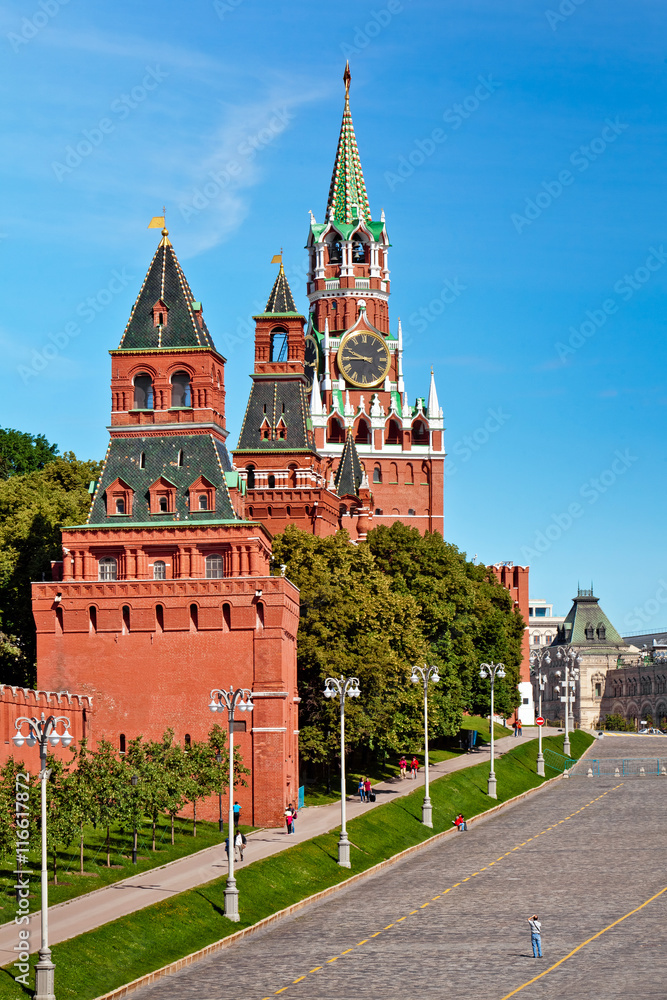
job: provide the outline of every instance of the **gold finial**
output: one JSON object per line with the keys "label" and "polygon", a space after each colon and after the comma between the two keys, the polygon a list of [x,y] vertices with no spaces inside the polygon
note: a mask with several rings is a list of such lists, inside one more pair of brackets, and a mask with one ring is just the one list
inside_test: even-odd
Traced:
{"label": "gold finial", "polygon": [[347,101],[349,98],[349,92],[350,88],[351,76],[349,65],[349,60],[347,60],[343,78],[345,85],[345,97]]}

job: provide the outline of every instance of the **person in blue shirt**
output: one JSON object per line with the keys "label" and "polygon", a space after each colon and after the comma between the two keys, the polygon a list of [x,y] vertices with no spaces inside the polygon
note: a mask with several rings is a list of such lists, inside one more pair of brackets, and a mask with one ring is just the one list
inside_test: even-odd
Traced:
{"label": "person in blue shirt", "polygon": [[241,808],[238,802],[239,801],[235,801],[233,808],[234,819],[234,823],[235,829],[238,828]]}

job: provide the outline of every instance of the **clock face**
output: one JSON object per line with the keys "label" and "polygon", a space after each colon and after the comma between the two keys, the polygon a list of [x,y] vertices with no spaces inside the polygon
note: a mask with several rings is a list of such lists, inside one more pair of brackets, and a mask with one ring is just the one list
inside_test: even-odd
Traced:
{"label": "clock face", "polygon": [[369,332],[355,332],[345,338],[338,351],[338,366],[347,381],[357,387],[375,386],[385,378],[389,371],[391,360],[390,352],[383,338],[379,335]]}
{"label": "clock face", "polygon": [[305,339],[305,373],[307,380],[308,389],[311,390],[314,379],[317,377],[319,362],[319,353],[317,344],[314,337],[308,335]]}

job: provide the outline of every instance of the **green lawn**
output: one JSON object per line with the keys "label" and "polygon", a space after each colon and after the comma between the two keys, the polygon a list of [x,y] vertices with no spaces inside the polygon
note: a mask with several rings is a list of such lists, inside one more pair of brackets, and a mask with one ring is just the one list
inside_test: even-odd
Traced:
{"label": "green lawn", "polygon": [[[434,825],[432,832],[421,824],[422,789],[366,813],[349,823],[348,832],[353,845],[351,873],[336,865],[338,831],[317,837],[236,872],[240,894],[241,923],[232,925],[223,919],[225,877],[110,923],[52,948],[56,969],[56,994],[60,1000],[90,1000],[224,937],[322,889],[335,884],[451,826],[452,819],[460,810],[468,819],[496,805],[486,794],[488,761],[437,779],[431,785]],[[499,803],[542,783],[536,774],[537,740],[517,747],[496,761]],[[0,976],[0,1000],[14,1000],[21,992],[8,966]],[[571,737],[573,755],[580,756],[593,738],[577,731]],[[562,751],[562,737],[545,738],[544,745]]]}
{"label": "green lawn", "polygon": [[[175,822],[175,844],[171,845],[170,819],[161,816],[156,833],[156,852],[152,851],[151,828],[147,825],[140,827],[138,839],[138,862],[136,866],[131,862],[132,834],[111,828],[111,868],[106,866],[106,830],[84,827],[84,876],[80,875],[79,844],[58,851],[57,886],[51,881],[49,891],[49,904],[55,905],[114,882],[172,861],[222,842],[217,823],[198,821],[196,839],[192,834],[192,820],[177,818]],[[4,857],[0,870],[0,923],[13,918],[16,908],[12,887],[17,879],[10,869],[14,867],[14,857]],[[36,874],[32,878],[30,903],[32,911],[40,908],[39,872],[41,865],[39,850],[39,836],[34,836],[36,851],[30,854],[28,867]],[[49,854],[49,875],[52,880],[52,858]],[[240,827],[246,833],[254,827]]]}

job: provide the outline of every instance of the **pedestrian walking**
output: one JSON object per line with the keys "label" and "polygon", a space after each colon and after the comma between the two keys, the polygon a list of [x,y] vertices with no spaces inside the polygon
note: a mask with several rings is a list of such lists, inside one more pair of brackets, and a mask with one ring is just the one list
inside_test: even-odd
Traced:
{"label": "pedestrian walking", "polygon": [[514,737],[518,737],[518,720],[516,717],[513,724],[513,733]]}
{"label": "pedestrian walking", "polygon": [[522,724],[520,719],[518,719],[517,722],[517,733],[518,737],[522,737]]}
{"label": "pedestrian walking", "polygon": [[235,801],[233,808],[234,820],[234,824],[236,830],[239,824],[241,807],[238,801]]}
{"label": "pedestrian walking", "polygon": [[290,807],[292,810],[292,832],[294,835],[295,831],[295,824],[297,817],[297,809],[291,804],[290,803]]}
{"label": "pedestrian walking", "polygon": [[405,779],[406,775],[407,763],[405,756],[402,756],[399,761],[400,775],[401,779]]}
{"label": "pedestrian walking", "polygon": [[358,792],[362,804],[365,800],[365,791],[364,778],[362,777],[359,781]]}
{"label": "pedestrian walking", "polygon": [[246,840],[245,835],[237,831],[234,842],[235,850],[235,859],[238,851],[238,859],[242,862],[244,858],[244,852],[246,844]]}
{"label": "pedestrian walking", "polygon": [[288,835],[293,833],[293,811],[290,803],[286,808],[284,813]]}
{"label": "pedestrian walking", "polygon": [[419,767],[419,763],[416,757],[413,757],[410,767],[411,775],[411,779],[416,779]]}
{"label": "pedestrian walking", "polygon": [[364,783],[364,787],[366,802],[371,802],[371,796],[372,788],[370,779],[366,778]]}
{"label": "pedestrian walking", "polygon": [[536,913],[528,920],[531,931],[531,941],[533,953],[533,958],[542,958],[541,941],[541,923]]}

